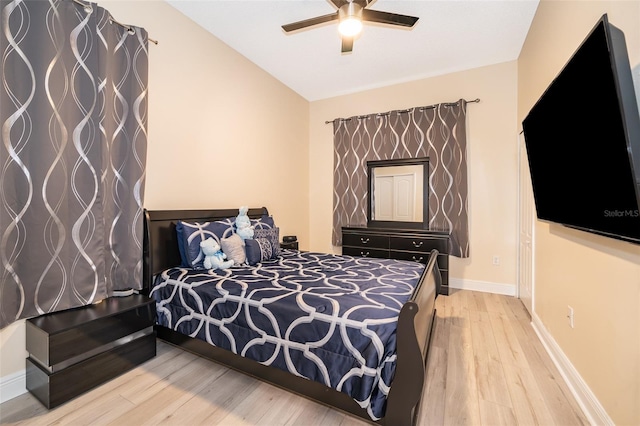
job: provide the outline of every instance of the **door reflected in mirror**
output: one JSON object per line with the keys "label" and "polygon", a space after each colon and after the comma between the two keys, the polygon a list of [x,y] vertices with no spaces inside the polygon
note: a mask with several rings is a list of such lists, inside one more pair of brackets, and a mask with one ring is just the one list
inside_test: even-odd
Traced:
{"label": "door reflected in mirror", "polygon": [[375,201],[373,212],[373,219],[409,222],[422,222],[423,166],[418,165],[403,166],[377,167],[373,169],[374,177],[374,192],[373,196]]}
{"label": "door reflected in mirror", "polygon": [[369,193],[369,226],[425,228],[428,223],[428,158],[420,158],[416,159],[368,161],[368,167]]}

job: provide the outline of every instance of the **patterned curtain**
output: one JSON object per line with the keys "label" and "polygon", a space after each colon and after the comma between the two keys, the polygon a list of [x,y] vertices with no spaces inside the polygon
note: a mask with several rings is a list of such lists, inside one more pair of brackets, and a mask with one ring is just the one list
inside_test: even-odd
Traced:
{"label": "patterned curtain", "polygon": [[98,302],[117,290],[142,288],[142,214],[146,155],[148,47],[146,30],[135,27],[128,30],[113,22],[109,12],[93,4],[83,6],[71,0],[0,0],[1,52],[0,123],[1,127],[0,164],[0,328],[18,319]]}
{"label": "patterned curtain", "polygon": [[382,114],[376,114],[334,120],[334,179],[332,244],[342,245],[341,226],[366,226],[368,194],[367,181],[367,161],[375,160],[429,157],[430,170],[429,179],[429,229],[450,231],[450,254],[459,257],[469,257],[467,201],[466,131],[466,101],[462,100],[455,103],[447,103]]}

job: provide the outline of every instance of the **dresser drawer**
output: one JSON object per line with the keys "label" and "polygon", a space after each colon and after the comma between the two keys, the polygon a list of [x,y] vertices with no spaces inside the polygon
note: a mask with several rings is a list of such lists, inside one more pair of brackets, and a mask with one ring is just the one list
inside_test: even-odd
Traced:
{"label": "dresser drawer", "polygon": [[58,372],[50,373],[36,361],[30,358],[26,358],[26,381],[28,389],[46,408],[51,409],[96,387],[156,356],[156,335],[152,330],[150,333],[125,344],[117,346],[88,359],[73,365]]}
{"label": "dresser drawer", "polygon": [[433,249],[437,250],[441,253],[448,253],[448,240],[444,238],[440,239],[436,238],[414,237],[408,236],[400,236],[402,237],[390,236],[390,250],[412,251],[423,252],[427,253]]}
{"label": "dresser drawer", "polygon": [[353,233],[343,232],[343,246],[364,247],[368,248],[369,247],[380,249],[389,249],[389,237],[382,235],[370,235],[357,233]]}
{"label": "dresser drawer", "polygon": [[[427,253],[412,252],[406,251],[399,251],[391,250],[389,255],[391,259],[392,258],[402,260],[409,260],[419,262],[425,264],[429,261],[429,254]],[[441,271],[448,270],[448,255],[444,254],[439,254],[437,259],[438,267]]]}
{"label": "dresser drawer", "polygon": [[409,252],[403,251],[393,251],[393,249],[390,253],[390,257],[395,259],[402,260],[407,260],[419,262],[425,264],[429,261],[429,255],[426,253]]}
{"label": "dresser drawer", "polygon": [[343,246],[342,253],[344,255],[364,257],[383,258],[389,258],[389,250],[383,250],[371,248],[361,247],[363,248],[351,247]]}
{"label": "dresser drawer", "polygon": [[53,367],[57,364],[72,361],[85,354],[98,350],[103,346],[155,325],[155,302],[143,295],[133,295],[125,298],[108,298],[98,304],[45,315],[27,320],[26,325],[26,347],[31,356],[46,366]]}

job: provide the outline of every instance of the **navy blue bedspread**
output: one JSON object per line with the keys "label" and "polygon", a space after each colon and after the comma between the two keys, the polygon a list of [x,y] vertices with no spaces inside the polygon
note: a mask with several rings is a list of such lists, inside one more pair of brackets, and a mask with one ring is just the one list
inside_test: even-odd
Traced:
{"label": "navy blue bedspread", "polygon": [[425,268],[424,264],[388,259],[377,259],[284,250],[281,258],[253,266],[238,266],[225,270],[197,270],[178,267],[167,270],[156,276],[151,295],[156,301],[158,324],[260,362],[324,384],[349,395],[367,410],[373,421],[383,417],[390,384],[394,376],[396,356],[396,326],[401,307],[409,299]]}

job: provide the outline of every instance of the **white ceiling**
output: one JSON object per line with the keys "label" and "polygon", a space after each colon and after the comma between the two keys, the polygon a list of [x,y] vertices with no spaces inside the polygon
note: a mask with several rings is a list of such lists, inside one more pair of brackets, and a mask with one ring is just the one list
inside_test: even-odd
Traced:
{"label": "white ceiling", "polygon": [[411,29],[366,23],[361,34],[356,40],[351,54],[341,54],[341,44],[336,21],[287,34],[281,29],[281,25],[335,12],[334,6],[326,0],[167,0],[171,5],[309,101],[313,101],[387,85],[450,73],[514,60],[518,57],[537,7],[539,0],[407,0],[377,0],[367,8],[419,17],[417,24]]}

